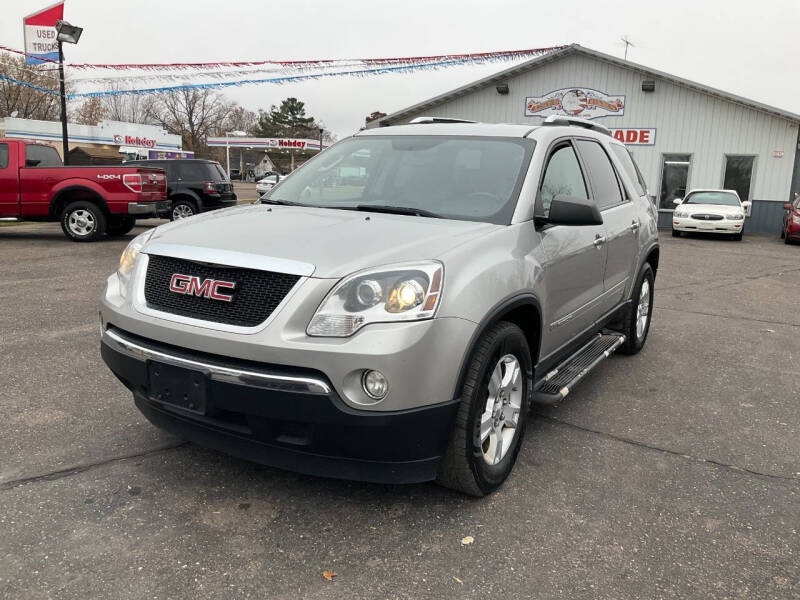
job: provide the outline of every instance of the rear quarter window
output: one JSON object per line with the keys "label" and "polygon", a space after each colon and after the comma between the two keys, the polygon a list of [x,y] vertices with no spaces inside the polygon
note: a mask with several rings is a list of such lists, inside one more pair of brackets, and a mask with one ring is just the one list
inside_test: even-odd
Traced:
{"label": "rear quarter window", "polygon": [[177,164],[177,173],[179,178],[185,181],[205,181],[209,179],[210,173],[209,164],[201,162],[183,162]]}
{"label": "rear quarter window", "polygon": [[42,145],[32,144],[26,146],[26,167],[57,167],[62,165],[61,159],[57,151],[52,147]]}
{"label": "rear quarter window", "polygon": [[636,192],[638,196],[646,195],[646,185],[640,172],[627,148],[617,144],[609,144],[613,152],[619,160],[622,165],[623,169],[633,184]]}

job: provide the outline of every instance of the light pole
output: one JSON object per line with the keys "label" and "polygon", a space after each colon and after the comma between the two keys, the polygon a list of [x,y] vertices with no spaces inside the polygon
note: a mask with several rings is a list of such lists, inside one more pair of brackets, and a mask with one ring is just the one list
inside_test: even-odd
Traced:
{"label": "light pole", "polygon": [[238,137],[247,135],[245,131],[235,130],[230,132],[225,131],[226,145],[226,164],[227,174],[230,181],[231,174],[230,170],[229,135],[237,136]]}
{"label": "light pole", "polygon": [[319,152],[322,152],[323,148],[323,131],[325,131],[321,128],[319,128]]}
{"label": "light pole", "polygon": [[64,66],[63,43],[77,44],[81,36],[83,29],[80,27],[74,26],[63,20],[57,20],[56,25],[59,60],[59,80],[61,113],[63,163],[68,165],[68,134],[65,85]]}

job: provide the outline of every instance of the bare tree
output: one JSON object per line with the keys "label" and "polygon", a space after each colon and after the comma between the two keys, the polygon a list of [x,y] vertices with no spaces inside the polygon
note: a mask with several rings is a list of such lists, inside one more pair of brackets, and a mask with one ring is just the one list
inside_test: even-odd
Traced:
{"label": "bare tree", "polygon": [[[125,122],[147,124],[153,122],[153,114],[155,99],[153,96],[147,96],[132,94],[126,94],[122,95],[110,95],[102,98],[102,103],[106,113],[106,119]],[[117,85],[113,85],[110,89],[122,89]]]}
{"label": "bare tree", "polygon": [[153,121],[170,133],[181,135],[184,149],[197,152],[206,150],[205,141],[208,136],[222,132],[234,106],[226,101],[220,94],[208,89],[185,89],[166,93],[155,98],[151,113]]}
{"label": "bare tree", "polygon": [[87,100],[75,111],[74,120],[78,123],[88,125],[96,125],[106,117],[106,110],[100,97],[94,97]]}
{"label": "bare tree", "polygon": [[57,120],[60,116],[59,86],[57,71],[53,70],[51,65],[45,65],[37,67],[27,65],[24,57],[16,57],[4,54],[0,56],[0,73],[16,80],[55,92],[49,93],[14,83],[5,79],[0,79],[0,117],[7,116],[15,112],[19,118],[46,120]]}
{"label": "bare tree", "polygon": [[[252,135],[258,122],[258,114],[243,107],[237,104],[231,105],[229,114],[223,125],[223,129],[227,131],[243,131],[250,135]],[[218,131],[217,134],[223,134],[225,131]]]}

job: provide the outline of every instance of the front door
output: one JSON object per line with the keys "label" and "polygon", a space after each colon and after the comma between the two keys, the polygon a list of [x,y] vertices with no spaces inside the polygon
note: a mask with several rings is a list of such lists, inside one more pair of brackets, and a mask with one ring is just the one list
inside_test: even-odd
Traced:
{"label": "front door", "polygon": [[10,149],[8,144],[4,143],[0,143],[0,217],[19,217],[19,188],[17,178],[17,170],[10,160],[9,153]]}
{"label": "front door", "polygon": [[[543,279],[546,289],[542,295],[544,326],[549,331],[542,341],[541,358],[545,358],[569,342],[593,324],[602,314],[603,277],[606,261],[606,246],[602,241],[605,235],[604,226],[574,226],[556,225],[543,227],[540,232],[544,272]],[[554,148],[548,160],[541,186],[537,198],[537,213],[547,217],[550,204],[554,196],[559,194],[588,199],[589,195],[584,174],[571,142],[565,141]]]}
{"label": "front door", "polygon": [[601,212],[605,228],[607,256],[604,274],[604,295],[601,303],[604,313],[613,309],[623,301],[637,257],[637,234],[639,226],[634,206],[624,189],[606,151],[596,140],[577,140],[576,145],[582,161],[588,173],[592,196]]}

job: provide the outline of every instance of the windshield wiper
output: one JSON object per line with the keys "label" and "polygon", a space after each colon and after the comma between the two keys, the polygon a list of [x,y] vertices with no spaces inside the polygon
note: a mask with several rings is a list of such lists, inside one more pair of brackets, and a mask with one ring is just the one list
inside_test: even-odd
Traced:
{"label": "windshield wiper", "polygon": [[269,204],[291,206],[308,206],[308,205],[301,203],[287,200],[267,198],[261,199],[261,204]]}
{"label": "windshield wiper", "polygon": [[432,218],[444,218],[443,216],[433,212],[418,208],[383,205],[378,205],[360,204],[354,207],[354,209],[359,211],[406,215],[427,217]]}

